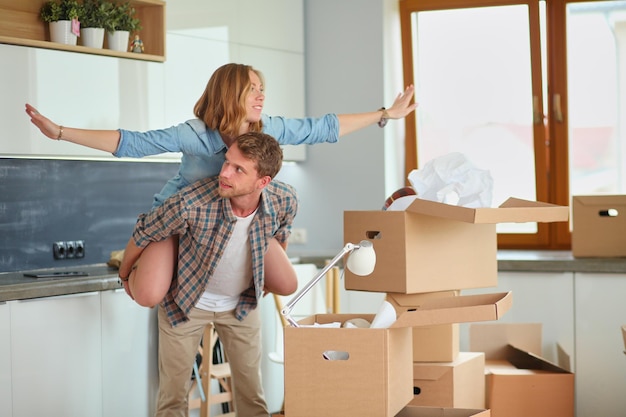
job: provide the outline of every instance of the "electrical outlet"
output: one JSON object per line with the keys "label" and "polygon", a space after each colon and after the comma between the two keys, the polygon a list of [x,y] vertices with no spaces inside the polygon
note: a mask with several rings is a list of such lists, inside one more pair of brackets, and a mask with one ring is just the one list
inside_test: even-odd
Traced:
{"label": "electrical outlet", "polygon": [[83,240],[78,240],[76,241],[75,242],[75,258],[84,258],[85,254],[85,245]]}
{"label": "electrical outlet", "polygon": [[75,241],[60,241],[54,242],[52,246],[54,259],[60,260],[65,259],[84,258],[85,254],[85,244],[83,240],[77,240]]}
{"label": "electrical outlet", "polygon": [[73,241],[67,241],[65,242],[66,246],[66,259],[71,259],[75,258],[75,242]]}
{"label": "electrical outlet", "polygon": [[53,243],[52,247],[53,251],[53,257],[58,260],[67,258],[66,257],[66,246],[65,242],[61,241],[60,241]]}
{"label": "electrical outlet", "polygon": [[303,228],[293,228],[290,236],[288,242],[294,244],[306,244],[307,242],[307,230]]}

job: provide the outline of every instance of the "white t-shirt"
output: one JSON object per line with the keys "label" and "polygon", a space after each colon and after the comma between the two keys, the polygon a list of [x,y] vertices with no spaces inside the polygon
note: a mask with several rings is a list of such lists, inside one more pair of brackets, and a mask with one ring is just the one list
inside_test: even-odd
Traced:
{"label": "white t-shirt", "polygon": [[248,236],[250,226],[256,211],[244,218],[238,217],[232,234],[225,248],[222,256],[213,274],[208,281],[205,291],[195,307],[208,311],[221,312],[235,309],[241,293],[251,286],[252,278],[252,263],[250,245]]}

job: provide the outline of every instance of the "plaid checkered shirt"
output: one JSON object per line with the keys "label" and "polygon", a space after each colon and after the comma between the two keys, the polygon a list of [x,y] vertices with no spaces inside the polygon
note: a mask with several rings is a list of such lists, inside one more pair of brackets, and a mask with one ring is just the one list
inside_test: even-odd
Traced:
{"label": "plaid checkered shirt", "polygon": [[[138,247],[146,247],[149,242],[162,240],[172,235],[179,235],[179,250],[176,283],[171,286],[162,303],[172,326],[188,320],[187,315],[199,300],[220,259],[237,221],[233,214],[229,198],[220,197],[218,191],[218,177],[211,177],[191,184],[169,198],[160,206],[139,216],[132,237]],[[268,239],[275,237],[281,243],[286,241],[298,208],[297,194],[294,188],[287,184],[274,180],[262,191],[260,205],[251,224],[249,234],[252,262],[253,285],[242,293],[235,311],[236,316],[240,321],[256,306],[263,293],[264,283],[264,269],[263,258],[268,246]]]}

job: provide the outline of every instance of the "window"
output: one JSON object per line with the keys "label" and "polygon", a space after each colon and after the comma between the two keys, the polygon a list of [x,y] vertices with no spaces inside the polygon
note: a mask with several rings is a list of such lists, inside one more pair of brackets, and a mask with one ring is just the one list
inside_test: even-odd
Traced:
{"label": "window", "polygon": [[[621,119],[626,120],[626,110],[620,116],[620,86],[626,84],[619,60],[621,48],[626,48],[626,2],[575,2],[534,0],[530,1],[464,0],[400,0],[405,83],[415,83],[419,110],[407,119],[406,159],[405,166],[407,173],[435,157],[451,152],[462,152],[479,168],[488,169],[494,178],[493,205],[499,205],[509,196],[569,206],[572,195],[624,192],[626,181],[622,166],[626,156],[619,128]],[[533,224],[498,224],[500,248],[570,249],[570,226],[566,223]]]}

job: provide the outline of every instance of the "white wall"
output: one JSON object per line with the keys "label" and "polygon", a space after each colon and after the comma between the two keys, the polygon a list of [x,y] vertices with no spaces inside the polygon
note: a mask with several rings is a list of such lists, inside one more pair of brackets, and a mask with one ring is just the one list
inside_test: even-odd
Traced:
{"label": "white wall", "polygon": [[[394,39],[393,21],[399,19],[394,15],[398,2],[387,0],[304,0],[305,36],[306,115],[315,116],[328,112],[347,113],[371,111],[383,106],[389,107],[398,92],[403,90],[401,75],[401,61],[392,58],[394,47],[399,48],[399,35]],[[403,123],[392,120],[384,130],[375,125],[346,136],[337,144],[325,144],[308,147],[306,161],[294,167],[286,167],[281,178],[297,186],[302,204],[293,226],[306,228],[308,233],[308,245],[290,245],[289,253],[294,255],[333,256],[343,247],[343,210],[376,210],[381,208],[388,193],[399,187],[403,180],[401,175],[385,179],[386,164],[385,153],[389,146],[401,139]],[[393,163],[403,171],[402,158],[395,158]]]}

